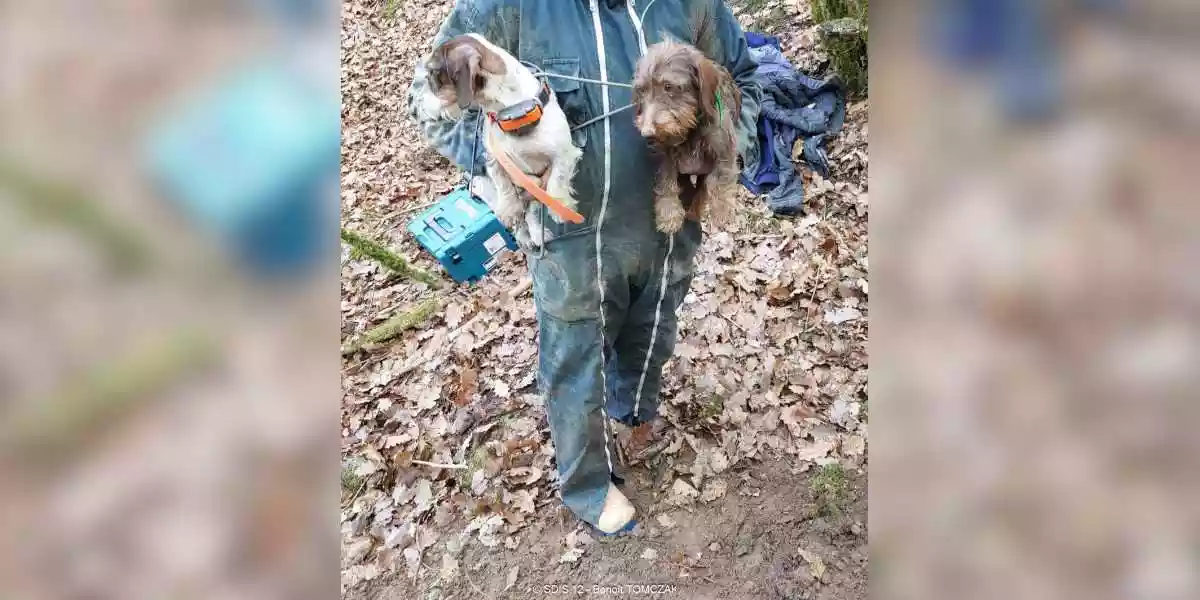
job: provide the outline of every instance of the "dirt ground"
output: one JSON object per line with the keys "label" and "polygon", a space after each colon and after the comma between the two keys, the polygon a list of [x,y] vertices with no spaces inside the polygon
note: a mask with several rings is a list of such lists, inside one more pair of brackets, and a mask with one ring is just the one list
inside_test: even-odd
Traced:
{"label": "dirt ground", "polygon": [[[413,581],[401,575],[379,580],[350,592],[349,600],[408,600],[582,598],[637,596],[696,599],[861,600],[867,598],[866,473],[847,474],[841,515],[827,511],[822,496],[813,490],[814,471],[794,475],[795,461],[778,458],[733,469],[731,490],[720,501],[683,508],[658,505],[631,534],[615,538],[599,538],[586,545],[585,555],[576,563],[560,563],[564,537],[575,530],[577,521],[564,514],[549,514],[537,520],[516,550],[468,545],[462,552],[460,573],[454,581]],[[624,487],[638,507],[654,505],[654,472],[648,468],[633,469]],[[509,576],[516,568],[516,577],[509,586]]]}

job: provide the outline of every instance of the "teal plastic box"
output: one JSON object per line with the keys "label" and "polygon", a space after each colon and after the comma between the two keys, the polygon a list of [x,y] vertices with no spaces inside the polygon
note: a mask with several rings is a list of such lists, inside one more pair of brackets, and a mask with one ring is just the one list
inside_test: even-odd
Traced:
{"label": "teal plastic box", "polygon": [[458,282],[474,283],[491,271],[497,263],[498,255],[505,249],[514,250],[518,248],[514,237],[500,222],[485,202],[474,196],[464,187],[459,187],[443,198],[435,205],[408,224],[408,229],[422,247],[431,253],[443,266],[452,278]]}
{"label": "teal plastic box", "polygon": [[326,243],[337,219],[337,186],[340,139],[338,97],[325,86],[318,86],[287,64],[268,62],[242,69],[168,113],[147,139],[147,168],[156,186],[204,232],[216,238],[245,265],[266,274],[305,272],[330,251]]}

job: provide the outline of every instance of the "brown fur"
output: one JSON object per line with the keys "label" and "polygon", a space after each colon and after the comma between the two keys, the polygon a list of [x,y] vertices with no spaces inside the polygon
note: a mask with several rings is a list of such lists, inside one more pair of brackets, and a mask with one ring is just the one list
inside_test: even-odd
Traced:
{"label": "brown fur", "polygon": [[458,108],[464,109],[470,106],[475,96],[483,86],[485,74],[506,75],[505,61],[471,35],[462,35],[452,38],[435,48],[426,65],[430,87],[445,106],[457,104]]}
{"label": "brown fur", "polygon": [[[692,212],[699,216],[707,206],[709,218],[723,224],[732,217],[732,187],[736,182],[736,127],[740,113],[740,93],[727,70],[705,56],[694,46],[674,41],[667,41],[652,45],[637,66],[634,79],[635,126],[663,156],[655,187],[657,224],[660,231],[674,233],[682,224],[683,210],[680,198],[680,178],[697,177],[697,193]],[[718,90],[724,107],[715,105]]]}

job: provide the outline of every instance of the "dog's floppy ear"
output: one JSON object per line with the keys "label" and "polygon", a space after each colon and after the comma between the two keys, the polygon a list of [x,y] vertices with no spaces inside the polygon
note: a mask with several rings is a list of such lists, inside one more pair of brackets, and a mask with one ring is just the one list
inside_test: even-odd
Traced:
{"label": "dog's floppy ear", "polygon": [[464,46],[451,53],[451,60],[449,66],[451,78],[455,82],[457,103],[460,109],[465,109],[473,103],[478,89],[476,82],[479,70],[480,59],[477,53],[471,48]]}
{"label": "dog's floppy ear", "polygon": [[446,55],[447,66],[451,79],[455,82],[458,106],[464,109],[472,104],[483,85],[483,74],[504,75],[507,70],[503,59],[479,40],[469,35],[464,35],[447,42]]}
{"label": "dog's floppy ear", "polygon": [[700,58],[697,65],[697,75],[698,105],[703,115],[711,122],[718,120],[720,116],[718,111],[716,95],[720,85],[720,73],[719,68],[714,62],[707,58]]}
{"label": "dog's floppy ear", "polygon": [[478,53],[479,59],[479,68],[490,74],[501,76],[507,74],[507,69],[504,61],[502,57],[490,48],[478,38],[473,35],[468,34],[463,37],[463,42],[471,47]]}

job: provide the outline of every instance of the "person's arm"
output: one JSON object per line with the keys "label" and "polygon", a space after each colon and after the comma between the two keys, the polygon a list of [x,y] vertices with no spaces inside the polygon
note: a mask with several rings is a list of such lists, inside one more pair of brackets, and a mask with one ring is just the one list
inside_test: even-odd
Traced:
{"label": "person's arm", "polygon": [[754,78],[756,65],[749,51],[743,31],[735,16],[723,0],[712,0],[715,4],[713,11],[715,26],[715,36],[719,40],[720,60],[733,77],[741,92],[741,111],[738,132],[738,153],[745,161],[758,154],[757,123],[759,117],[762,94],[761,88]]}
{"label": "person's arm", "polygon": [[[482,113],[473,109],[464,112],[461,120],[447,119],[422,106],[422,99],[427,89],[425,59],[417,63],[412,84],[407,92],[407,113],[417,123],[422,140],[465,172],[473,167],[472,175],[484,175],[486,153],[482,140],[476,139]],[[480,34],[493,43],[515,55],[519,28],[518,9],[504,0],[457,0],[451,13],[442,25],[433,42],[433,48],[454,36],[470,33]],[[472,162],[472,151],[475,155]]]}

